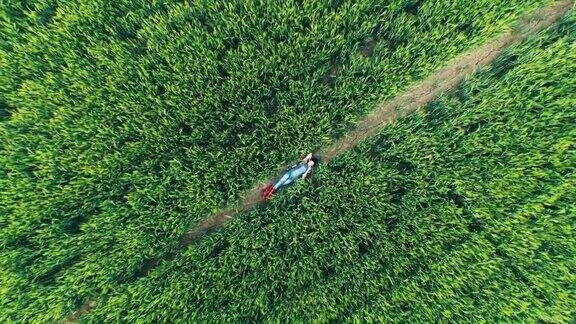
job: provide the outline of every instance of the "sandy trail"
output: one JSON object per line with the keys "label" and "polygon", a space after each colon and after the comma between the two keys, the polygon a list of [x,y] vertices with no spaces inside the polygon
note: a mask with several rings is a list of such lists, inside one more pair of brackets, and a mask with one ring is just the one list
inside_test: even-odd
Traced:
{"label": "sandy trail", "polygon": [[[460,55],[434,74],[409,88],[400,95],[380,105],[343,138],[317,153],[323,163],[329,162],[337,156],[350,150],[364,140],[375,135],[389,123],[407,115],[426,105],[441,94],[454,88],[468,76],[476,70],[489,64],[507,48],[520,42],[527,37],[551,25],[575,6],[575,2],[571,0],[563,0],[551,4],[521,18],[515,29],[504,33],[489,43]],[[186,234],[182,238],[177,249],[173,252],[160,258],[149,260],[134,277],[134,280],[145,276],[162,262],[173,259],[182,249],[197,241],[204,235],[220,228],[229,220],[239,213],[250,209],[261,201],[260,194],[260,189],[266,184],[274,180],[271,178],[254,186],[251,190],[247,192],[237,206],[225,209],[216,214],[201,221]],[[92,301],[88,301],[61,322],[65,323],[75,323],[97,305]]]}

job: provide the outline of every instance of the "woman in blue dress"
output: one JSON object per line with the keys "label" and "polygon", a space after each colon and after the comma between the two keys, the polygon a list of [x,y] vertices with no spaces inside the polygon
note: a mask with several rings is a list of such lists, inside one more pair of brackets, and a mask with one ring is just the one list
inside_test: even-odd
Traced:
{"label": "woman in blue dress", "polygon": [[279,180],[275,183],[269,185],[262,190],[262,197],[265,201],[269,199],[279,188],[287,185],[298,179],[299,177],[304,178],[308,175],[315,163],[311,152],[298,164],[293,166],[285,172]]}

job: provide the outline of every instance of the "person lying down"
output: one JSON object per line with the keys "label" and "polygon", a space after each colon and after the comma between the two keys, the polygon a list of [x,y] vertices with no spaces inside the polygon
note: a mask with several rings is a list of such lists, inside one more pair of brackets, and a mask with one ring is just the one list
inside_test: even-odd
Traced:
{"label": "person lying down", "polygon": [[272,195],[279,189],[284,186],[288,185],[293,182],[300,178],[305,178],[310,172],[315,164],[314,157],[310,152],[301,162],[291,167],[273,184],[271,184],[262,189],[261,194],[263,200],[265,201],[269,200]]}

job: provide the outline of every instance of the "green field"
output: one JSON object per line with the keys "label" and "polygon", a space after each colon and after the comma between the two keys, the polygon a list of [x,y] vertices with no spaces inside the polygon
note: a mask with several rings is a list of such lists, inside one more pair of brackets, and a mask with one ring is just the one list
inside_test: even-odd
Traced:
{"label": "green field", "polygon": [[357,148],[318,168],[313,177],[282,192],[266,205],[237,216],[231,223],[141,278],[135,277],[146,261],[176,250],[180,237],[199,220],[238,200],[256,181],[270,177],[279,167],[340,137],[378,104],[431,74],[460,53],[484,43],[514,25],[519,16],[547,3],[543,1],[391,1],[387,4],[374,1],[173,2],[144,0],[127,2],[19,1],[0,6],[0,320],[42,322],[63,319],[89,299],[98,304],[85,318],[99,322],[176,320],[186,322],[308,321],[380,319],[384,321],[495,320],[571,321],[576,308],[575,167],[576,110],[576,16],[572,13],[559,24],[506,53],[498,61],[422,111],[397,122]]}
{"label": "green field", "polygon": [[289,189],[268,205],[235,218],[229,226],[189,249],[174,261],[166,263],[149,276],[123,288],[92,313],[90,319],[106,322],[117,319],[154,321],[167,316],[191,322],[236,322],[297,320],[316,321],[377,318],[383,321],[431,322],[442,318],[466,322],[520,320],[558,322],[574,320],[576,265],[575,207],[576,183],[575,167],[576,109],[576,15],[572,15],[557,27],[508,52],[491,67],[466,82],[457,91],[430,104],[426,109],[387,128],[375,138],[320,169],[312,180]]}

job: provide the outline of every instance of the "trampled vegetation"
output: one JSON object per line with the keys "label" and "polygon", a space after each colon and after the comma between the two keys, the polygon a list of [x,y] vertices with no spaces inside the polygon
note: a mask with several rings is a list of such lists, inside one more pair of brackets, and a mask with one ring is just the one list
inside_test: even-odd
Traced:
{"label": "trampled vegetation", "polygon": [[572,14],[559,25],[507,53],[492,66],[466,82],[454,93],[437,100],[426,109],[387,128],[378,136],[320,169],[310,181],[298,184],[274,198],[269,205],[238,216],[224,229],[207,237],[175,260],[167,263],[133,285],[128,285],[92,311],[90,320],[107,321],[119,319],[153,321],[167,317],[184,321],[246,322],[266,320],[271,322],[297,319],[305,321],[377,318],[386,321],[429,322],[443,318],[462,321],[537,320],[563,322],[574,319],[576,304],[574,297],[576,238],[574,234],[576,182],[575,166],[576,107],[576,15]]}
{"label": "trampled vegetation", "polygon": [[[334,1],[321,4],[281,0],[264,6],[235,0],[208,5],[183,2],[127,1],[123,2],[81,1],[1,4],[0,19],[0,320],[60,320],[88,298],[115,296],[95,312],[94,318],[150,318],[166,317],[168,312],[181,319],[214,315],[223,319],[320,316],[342,318],[395,312],[400,317],[407,307],[426,307],[427,303],[404,305],[399,299],[420,296],[417,287],[446,283],[472,275],[464,269],[447,278],[433,267],[438,260],[485,260],[493,267],[479,267],[478,278],[493,286],[484,297],[496,305],[505,298],[488,294],[503,289],[512,297],[519,274],[505,266],[516,263],[513,244],[497,249],[502,228],[517,229],[514,221],[502,222],[518,204],[538,209],[547,192],[554,199],[541,215],[562,219],[574,214],[564,192],[574,191],[565,158],[569,145],[549,146],[574,134],[573,129],[538,134],[540,121],[526,114],[527,127],[518,121],[518,130],[543,136],[528,143],[521,141],[500,143],[519,150],[525,145],[527,158],[546,148],[554,152],[533,160],[552,159],[549,165],[517,179],[512,176],[525,165],[518,158],[501,167],[488,143],[470,145],[470,155],[461,155],[452,147],[468,136],[466,127],[450,135],[437,127],[469,122],[472,135],[508,130],[512,122],[493,129],[489,118],[517,118],[508,102],[523,104],[522,99],[547,103],[570,92],[564,73],[552,67],[560,61],[571,71],[570,57],[557,52],[548,63],[537,50],[523,56],[528,63],[546,70],[540,80],[566,86],[540,97],[531,91],[504,95],[513,86],[528,86],[531,81],[518,72],[513,85],[502,81],[502,101],[492,97],[492,78],[481,76],[476,87],[468,85],[470,98],[484,98],[501,107],[475,107],[468,98],[438,103],[438,108],[394,126],[380,137],[318,172],[312,187],[298,186],[265,209],[244,215],[230,227],[133,286],[129,283],[145,261],[174,249],[181,235],[199,219],[232,202],[256,180],[268,177],[272,170],[312,148],[324,146],[344,132],[379,101],[390,98],[468,48],[478,45],[510,26],[520,14],[543,4],[544,0],[508,1],[481,0],[452,3],[427,1]],[[526,316],[567,319],[570,301],[557,282],[572,273],[563,270],[567,247],[545,235],[565,238],[569,223],[536,222],[521,225],[543,243],[542,269],[527,274],[545,274],[542,289],[527,295]],[[572,117],[565,103],[541,106],[547,122]],[[455,298],[444,298],[437,308],[423,308],[422,314],[435,310],[460,312]],[[517,180],[518,191],[502,191],[491,179]],[[549,290],[558,306],[536,304]],[[544,49],[560,46],[555,38],[540,38]],[[400,278],[409,279],[415,290],[397,288]],[[501,67],[523,62],[515,53]],[[460,174],[442,168],[460,162]],[[517,255],[520,270],[531,269],[521,256]],[[437,145],[424,151],[426,135]],[[573,25],[566,22],[560,35],[568,35]],[[377,282],[389,278],[395,291]],[[360,157],[359,170],[346,163]],[[492,210],[499,198],[507,209]],[[169,287],[191,291],[172,294]],[[471,214],[478,219],[478,225],[469,225]],[[475,314],[490,310],[484,303]],[[435,160],[438,152],[454,152]],[[372,300],[373,307],[361,302],[363,298]],[[286,271],[287,264],[303,264]],[[415,156],[428,151],[427,159]],[[463,120],[449,124],[456,115]],[[448,205],[453,200],[465,205]]]}

